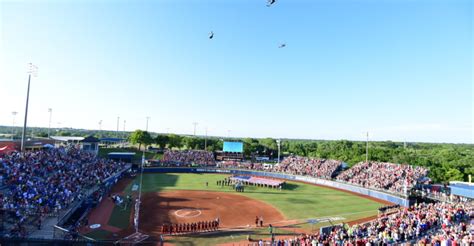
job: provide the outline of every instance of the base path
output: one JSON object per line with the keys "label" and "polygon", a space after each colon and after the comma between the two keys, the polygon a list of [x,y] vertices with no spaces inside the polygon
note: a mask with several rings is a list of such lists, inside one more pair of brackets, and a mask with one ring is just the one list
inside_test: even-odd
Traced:
{"label": "base path", "polygon": [[275,208],[267,203],[240,195],[230,193],[180,190],[178,191],[169,191],[152,193],[148,193],[143,196],[141,209],[146,212],[140,213],[140,226],[142,230],[151,234],[160,232],[161,226],[165,223],[189,223],[201,221],[210,221],[219,218],[221,223],[220,228],[229,228],[255,226],[255,217],[260,215],[263,219],[265,224],[271,221],[280,221],[285,219],[283,215]]}

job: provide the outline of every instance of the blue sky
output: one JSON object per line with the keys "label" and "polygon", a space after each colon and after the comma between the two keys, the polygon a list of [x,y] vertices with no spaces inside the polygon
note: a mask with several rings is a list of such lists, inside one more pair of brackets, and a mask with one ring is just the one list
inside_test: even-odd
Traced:
{"label": "blue sky", "polygon": [[[157,132],[193,133],[193,122],[198,122],[197,133],[202,135],[206,126],[210,135],[234,136],[333,139],[364,139],[366,130],[376,140],[473,143],[473,91],[472,2],[468,0],[389,0],[281,0],[268,9],[264,0],[200,1],[39,1],[0,1],[1,44],[0,49],[0,93],[3,104],[0,108],[0,125],[12,125],[11,111],[18,111],[17,124],[22,121],[27,82],[26,63],[32,62],[39,66],[38,77],[32,80],[29,126],[48,126],[48,108],[53,108],[53,126],[97,129],[101,119],[103,129],[116,129],[116,119],[120,116],[120,130],[126,119],[126,130],[144,129],[146,116],[150,116],[149,130]],[[211,30],[216,34],[213,40],[206,38]],[[279,43],[286,43],[287,47],[279,49]]]}

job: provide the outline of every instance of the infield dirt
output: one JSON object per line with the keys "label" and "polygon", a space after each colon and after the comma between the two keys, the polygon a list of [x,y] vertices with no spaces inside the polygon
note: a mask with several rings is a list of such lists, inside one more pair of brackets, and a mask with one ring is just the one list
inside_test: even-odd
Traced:
{"label": "infield dirt", "polygon": [[141,225],[144,231],[151,232],[159,232],[162,224],[167,223],[189,223],[201,221],[211,221],[219,217],[221,228],[233,228],[240,227],[255,226],[255,217],[258,216],[263,218],[265,224],[285,220],[284,216],[274,207],[261,201],[236,194],[217,192],[195,191],[180,190],[178,191],[170,191],[150,193],[145,194],[142,198],[142,207],[148,212],[140,214]]}

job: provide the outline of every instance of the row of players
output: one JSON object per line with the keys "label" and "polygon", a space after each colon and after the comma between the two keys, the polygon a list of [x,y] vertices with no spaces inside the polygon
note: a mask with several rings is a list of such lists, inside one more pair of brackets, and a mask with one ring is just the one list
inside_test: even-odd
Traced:
{"label": "row of players", "polygon": [[161,229],[161,233],[164,234],[176,234],[194,232],[213,231],[218,230],[220,222],[218,218],[212,221],[202,221],[190,223],[176,224],[164,224]]}

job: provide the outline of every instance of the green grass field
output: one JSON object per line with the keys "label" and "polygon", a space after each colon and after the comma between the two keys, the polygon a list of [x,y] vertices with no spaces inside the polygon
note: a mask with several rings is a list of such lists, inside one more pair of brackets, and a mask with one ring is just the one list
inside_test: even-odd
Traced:
{"label": "green grass field", "polygon": [[[251,198],[260,200],[272,205],[276,208],[289,220],[297,220],[299,223],[298,227],[308,229],[313,227],[305,222],[309,219],[331,217],[343,217],[345,222],[372,216],[377,214],[377,209],[382,206],[380,203],[344,192],[327,188],[296,182],[287,182],[287,189],[280,191],[275,189],[247,186],[244,193],[237,193]],[[187,174],[168,173],[164,174],[144,174],[142,192],[155,192],[171,190],[201,190],[221,192],[235,192],[229,187],[221,187],[216,185],[216,181],[223,179],[229,175],[213,174]],[[203,236],[181,237],[176,237],[172,239],[172,243],[176,245],[190,245],[189,242],[197,242],[193,245],[211,244],[237,241],[242,240],[249,234],[262,235],[259,231],[244,233],[224,233],[221,235]],[[127,222],[130,215],[130,211],[114,211],[114,224],[123,227],[123,221]],[[130,195],[133,184],[138,184],[140,179],[138,177],[126,187],[125,193]],[[328,224],[323,223],[314,226],[314,229]],[[208,188],[204,183],[209,182]],[[281,233],[290,233],[282,230]],[[343,221],[338,221],[334,223],[340,223]]]}

